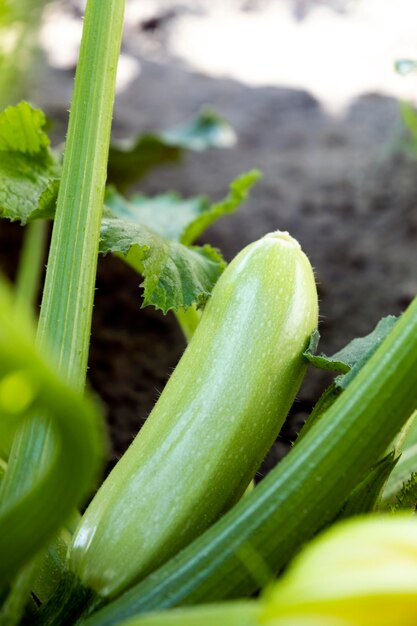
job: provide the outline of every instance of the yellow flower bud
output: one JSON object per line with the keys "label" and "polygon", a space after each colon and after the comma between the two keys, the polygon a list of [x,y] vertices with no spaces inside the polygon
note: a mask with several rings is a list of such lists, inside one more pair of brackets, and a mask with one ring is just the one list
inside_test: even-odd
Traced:
{"label": "yellow flower bud", "polygon": [[315,540],[299,555],[281,579],[265,593],[261,624],[267,626],[415,626],[417,622],[417,521],[413,517],[401,515],[381,515],[352,520],[338,524]]}

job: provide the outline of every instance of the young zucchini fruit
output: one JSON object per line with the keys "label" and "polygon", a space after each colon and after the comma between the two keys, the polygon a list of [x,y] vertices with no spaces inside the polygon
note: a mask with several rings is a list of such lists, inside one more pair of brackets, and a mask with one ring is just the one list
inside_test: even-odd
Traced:
{"label": "young zucchini fruit", "polygon": [[69,568],[83,586],[104,597],[113,597],[157,568],[209,527],[240,498],[277,435],[293,401],[305,372],[305,361],[302,354],[318,321],[317,293],[311,265],[297,242],[287,233],[276,231],[245,247],[229,265],[215,287],[192,339],[140,433],[99,490],[86,511],[76,532],[69,553]]}

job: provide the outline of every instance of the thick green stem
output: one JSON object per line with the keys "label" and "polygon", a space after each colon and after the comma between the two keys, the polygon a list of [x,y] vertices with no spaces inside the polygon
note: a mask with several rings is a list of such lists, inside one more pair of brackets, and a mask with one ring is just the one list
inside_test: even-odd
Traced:
{"label": "thick green stem", "polygon": [[182,308],[175,312],[175,316],[187,342],[188,343],[193,335],[199,323],[201,316],[201,312],[194,307],[196,306],[191,306],[187,309]]}
{"label": "thick green stem", "polygon": [[[82,390],[85,384],[100,229],[114,96],[117,62],[120,48],[125,0],[88,0],[84,22],[83,34],[72,103],[62,176],[50,249],[37,338],[42,349],[46,346],[55,359],[55,366],[76,390]],[[43,470],[44,464],[50,460],[53,451],[49,422],[42,416],[26,421],[16,436],[10,457],[9,467],[2,485],[3,506],[17,500],[32,487]]]}
{"label": "thick green stem", "polygon": [[35,305],[39,290],[43,264],[45,257],[45,247],[47,231],[47,223],[42,220],[36,220],[27,226],[24,236],[23,245],[20,256],[18,271],[16,282],[16,302],[17,306],[26,306],[33,311]]}
{"label": "thick green stem", "polygon": [[262,564],[259,574],[266,568],[276,572],[283,567],[298,549],[322,527],[336,516],[349,494],[375,462],[380,458],[417,405],[415,390],[417,385],[417,297],[378,349],[341,395],[304,437],[254,491],[243,499],[215,525],[176,557],[87,621],[88,626],[109,626],[138,613],[185,604],[191,604],[249,595],[259,586],[262,577],[256,573],[256,559]]}
{"label": "thick green stem", "polygon": [[47,343],[55,352],[59,368],[77,389],[83,388],[86,374],[101,218],[105,185],[116,72],[123,24],[124,0],[89,0],[85,13],[83,35],[72,103],[62,176],[51,243],[38,331],[39,344]]}

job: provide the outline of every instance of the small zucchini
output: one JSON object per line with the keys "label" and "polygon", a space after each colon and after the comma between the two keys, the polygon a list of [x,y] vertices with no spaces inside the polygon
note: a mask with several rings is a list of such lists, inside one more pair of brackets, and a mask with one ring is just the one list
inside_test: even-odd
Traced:
{"label": "small zucchini", "polygon": [[297,242],[286,233],[277,231],[269,234],[248,246],[232,261],[216,285],[192,339],[140,433],[99,490],[86,511],[76,532],[69,553],[69,568],[83,586],[105,597],[113,597],[158,567],[210,526],[240,498],[277,435],[297,392],[305,371],[305,363],[302,353],[318,320],[317,294],[311,265]]}

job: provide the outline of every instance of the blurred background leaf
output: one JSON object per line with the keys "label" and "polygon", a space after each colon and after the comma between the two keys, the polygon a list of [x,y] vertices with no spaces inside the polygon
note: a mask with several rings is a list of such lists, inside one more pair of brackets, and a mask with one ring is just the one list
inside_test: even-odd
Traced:
{"label": "blurred background leaf", "polygon": [[0,110],[10,104],[16,103],[23,95],[26,80],[32,65],[36,63],[39,28],[42,13],[47,0],[0,0]]}

